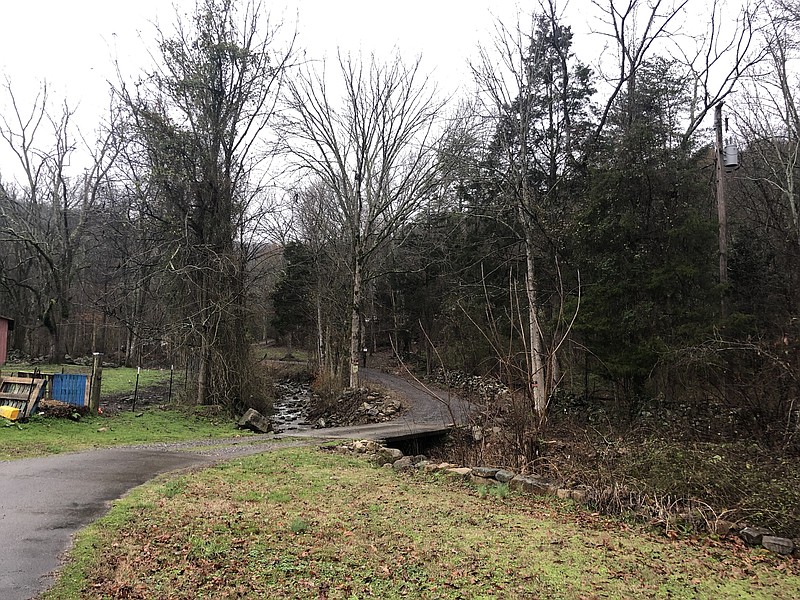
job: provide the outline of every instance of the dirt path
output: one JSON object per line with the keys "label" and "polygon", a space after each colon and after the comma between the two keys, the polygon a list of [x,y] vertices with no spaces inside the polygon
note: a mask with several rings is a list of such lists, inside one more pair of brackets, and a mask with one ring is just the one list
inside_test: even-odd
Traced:
{"label": "dirt path", "polygon": [[442,389],[371,369],[361,369],[363,381],[376,384],[396,394],[410,408],[407,412],[395,419],[380,423],[333,428],[311,429],[281,433],[278,437],[313,437],[319,439],[363,439],[384,440],[405,439],[426,433],[443,432],[453,425],[465,423],[471,407],[468,403]]}
{"label": "dirt path", "polygon": [[361,373],[365,381],[375,383],[401,396],[410,407],[403,419],[416,423],[430,425],[438,425],[461,424],[466,422],[470,409],[469,404],[451,393],[438,387],[392,375],[371,369],[363,369]]}

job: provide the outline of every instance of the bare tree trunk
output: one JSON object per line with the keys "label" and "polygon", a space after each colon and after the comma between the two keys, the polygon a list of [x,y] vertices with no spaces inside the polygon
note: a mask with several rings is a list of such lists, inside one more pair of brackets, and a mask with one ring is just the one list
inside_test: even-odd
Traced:
{"label": "bare tree trunk", "polygon": [[360,343],[360,310],[362,290],[362,267],[360,258],[357,253],[354,263],[353,282],[353,299],[351,317],[350,348],[350,363],[349,386],[351,389],[359,386]]}
{"label": "bare tree trunk", "polygon": [[396,301],[396,293],[394,289],[390,290],[390,295],[392,306],[392,312],[393,326],[391,334],[390,332],[393,353],[395,357],[400,358],[399,337],[399,325]]}
{"label": "bare tree trunk", "polygon": [[526,292],[528,301],[529,333],[529,365],[528,383],[536,412],[541,419],[546,415],[548,395],[548,389],[541,331],[539,320],[539,312],[535,274],[535,266],[533,254],[533,242],[530,229],[526,227]]}
{"label": "bare tree trunk", "polygon": [[210,348],[206,336],[203,336],[201,343],[200,354],[200,359],[198,371],[196,405],[204,405],[207,403],[208,379],[210,364]]}
{"label": "bare tree trunk", "polygon": [[320,370],[323,370],[326,366],[325,360],[327,359],[325,348],[323,332],[322,311],[321,295],[319,289],[322,285],[318,285],[318,291],[316,295],[317,333],[317,356]]}

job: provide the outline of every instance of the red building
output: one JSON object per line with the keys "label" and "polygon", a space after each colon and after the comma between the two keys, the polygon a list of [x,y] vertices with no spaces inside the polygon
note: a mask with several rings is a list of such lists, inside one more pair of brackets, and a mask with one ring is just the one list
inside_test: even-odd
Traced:
{"label": "red building", "polygon": [[0,315],[0,365],[4,364],[7,356],[8,337],[8,333],[14,329],[14,320]]}

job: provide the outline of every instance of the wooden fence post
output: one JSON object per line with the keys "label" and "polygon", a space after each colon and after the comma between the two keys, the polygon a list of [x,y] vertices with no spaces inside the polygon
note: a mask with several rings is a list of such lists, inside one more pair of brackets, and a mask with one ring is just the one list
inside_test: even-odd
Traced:
{"label": "wooden fence post", "polygon": [[102,353],[95,352],[93,355],[93,362],[90,386],[90,390],[89,407],[91,414],[98,414],[102,377]]}

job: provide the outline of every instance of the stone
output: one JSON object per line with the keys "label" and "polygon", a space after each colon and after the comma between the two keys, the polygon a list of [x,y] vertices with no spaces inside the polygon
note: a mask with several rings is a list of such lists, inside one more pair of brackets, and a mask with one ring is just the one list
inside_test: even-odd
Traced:
{"label": "stone", "polygon": [[791,539],[779,537],[771,535],[763,535],[761,544],[765,549],[778,554],[787,555],[792,553],[795,549],[795,544]]}
{"label": "stone", "polygon": [[403,458],[404,455],[402,451],[398,449],[392,448],[381,447],[378,451],[378,455],[383,461],[392,463],[401,458]]}
{"label": "stone", "polygon": [[495,475],[496,480],[502,483],[507,483],[511,481],[516,475],[515,473],[507,470],[499,469]]}
{"label": "stone", "polygon": [[498,484],[497,480],[493,478],[482,477],[476,474],[475,475],[474,469],[470,476],[471,483],[478,486],[490,486]]}
{"label": "stone", "polygon": [[412,461],[415,465],[427,460],[427,456],[419,454],[421,455],[416,455],[412,457]]}
{"label": "stone", "polygon": [[775,533],[768,529],[756,527],[746,527],[739,532],[739,534],[742,540],[749,546],[756,546],[761,545],[763,536],[771,536]]}
{"label": "stone", "polygon": [[244,414],[238,422],[238,427],[244,429],[248,429],[257,433],[268,433],[272,431],[272,425],[270,420],[254,409],[250,408]]}
{"label": "stone", "polygon": [[428,470],[428,468],[431,464],[430,461],[426,460],[422,460],[414,464],[414,465],[417,469],[424,470]]}
{"label": "stone", "polygon": [[555,493],[552,486],[546,483],[531,477],[518,475],[509,481],[509,486],[512,490],[535,495],[554,495]]}
{"label": "stone", "polygon": [[464,478],[468,477],[471,473],[472,469],[468,467],[453,467],[449,468],[445,468],[444,472],[449,475],[462,477]]}
{"label": "stone", "polygon": [[355,441],[352,448],[354,452],[359,453],[365,453],[367,448],[366,444],[364,442],[360,441]]}
{"label": "stone", "polygon": [[736,532],[739,528],[736,523],[722,519],[718,519],[714,521],[711,532],[719,536],[726,536]]}
{"label": "stone", "polygon": [[410,470],[415,467],[411,457],[403,457],[392,463],[393,470],[398,472]]}
{"label": "stone", "polygon": [[472,473],[477,476],[483,478],[494,478],[500,469],[496,468],[486,467],[472,467]]}
{"label": "stone", "polygon": [[575,490],[571,490],[571,498],[574,502],[584,504],[587,502],[587,494],[586,490],[573,489]]}

